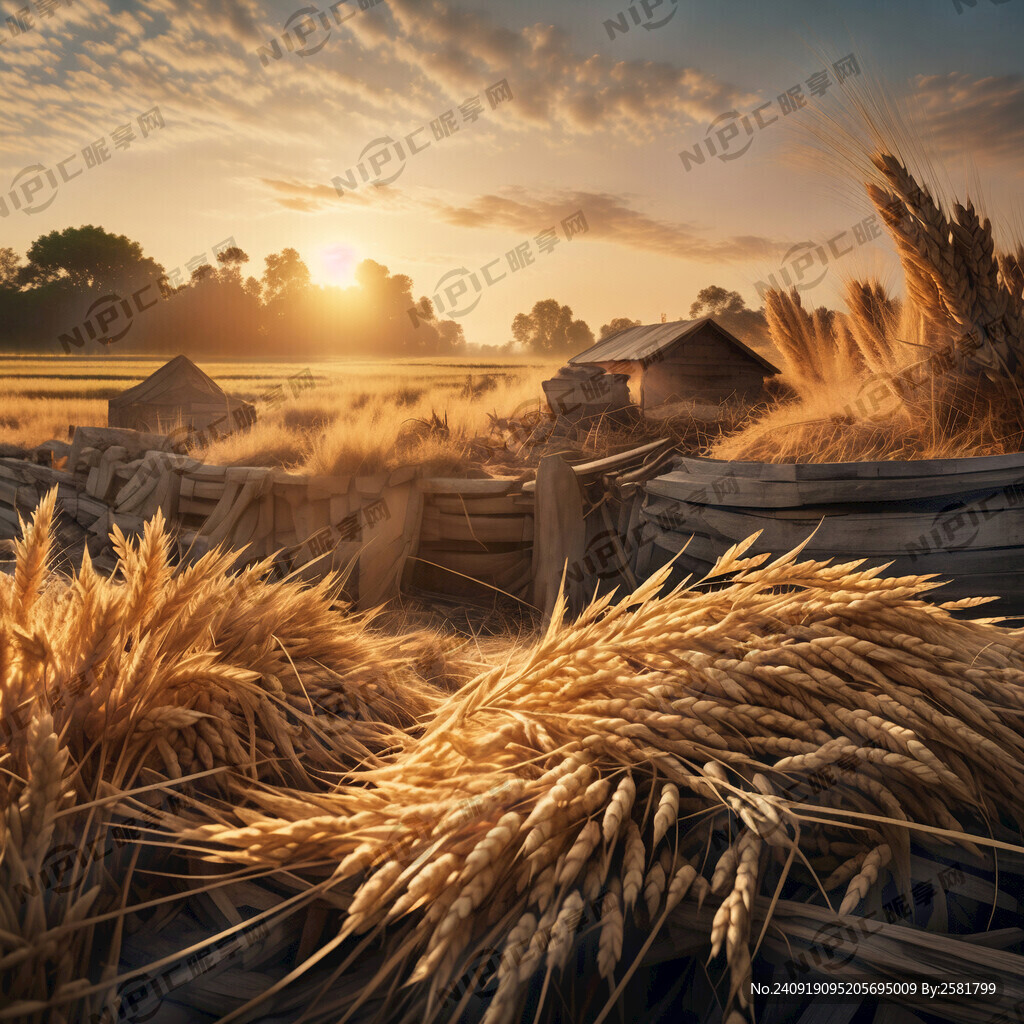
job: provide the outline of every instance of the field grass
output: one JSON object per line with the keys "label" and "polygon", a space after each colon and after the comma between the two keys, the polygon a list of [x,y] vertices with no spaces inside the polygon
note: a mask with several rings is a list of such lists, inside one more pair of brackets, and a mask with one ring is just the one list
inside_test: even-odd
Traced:
{"label": "field grass", "polygon": [[[202,454],[207,462],[228,465],[272,465],[319,474],[350,472],[371,473],[403,463],[429,463],[441,470],[474,461],[473,440],[491,435],[491,413],[505,418],[542,398],[540,383],[556,371],[562,360],[512,359],[502,363],[454,359],[334,362],[308,365],[316,384],[293,395],[287,379],[306,369],[308,364],[219,362],[201,363],[201,368],[229,393],[256,404],[258,419],[253,429],[215,441]],[[162,364],[164,359],[35,357],[0,356],[0,442],[28,448],[50,439],[67,439],[70,425],[107,425],[107,400],[143,380]],[[277,384],[284,384],[283,401],[269,402],[265,396]],[[435,415],[448,426],[447,431],[425,429]]]}

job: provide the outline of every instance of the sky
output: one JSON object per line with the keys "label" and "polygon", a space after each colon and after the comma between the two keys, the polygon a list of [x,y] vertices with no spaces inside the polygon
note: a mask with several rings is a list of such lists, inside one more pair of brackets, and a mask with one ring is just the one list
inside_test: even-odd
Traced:
{"label": "sky", "polygon": [[[759,306],[758,287],[785,268],[810,304],[836,305],[844,279],[873,273],[898,286],[897,264],[889,238],[862,222],[873,213],[850,162],[814,158],[812,129],[847,106],[850,91],[866,90],[905,110],[930,159],[959,194],[972,193],[1000,227],[1019,228],[1024,139],[1024,0],[911,0],[867,2],[636,0],[485,0],[344,0],[333,5],[251,0],[120,2],[116,0],[7,0],[0,24],[0,244],[24,252],[36,237],[55,229],[91,223],[134,239],[169,271],[209,254],[229,238],[251,256],[247,271],[260,275],[266,255],[290,245],[299,251],[318,283],[347,285],[358,261],[369,257],[412,279],[414,296],[436,296],[475,344],[504,344],[514,316],[542,298],[557,298],[595,329],[619,315],[649,322],[684,317],[699,288],[712,283],[738,290],[752,307]],[[133,140],[114,134],[129,124]]]}

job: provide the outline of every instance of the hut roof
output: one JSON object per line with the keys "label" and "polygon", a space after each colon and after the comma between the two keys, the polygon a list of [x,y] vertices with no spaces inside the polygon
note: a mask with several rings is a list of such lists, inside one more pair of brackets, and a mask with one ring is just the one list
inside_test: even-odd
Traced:
{"label": "hut roof", "polygon": [[685,341],[705,325],[709,325],[733,345],[755,361],[771,375],[782,372],[757,352],[746,345],[712,318],[701,318],[694,320],[686,320],[633,327],[617,332],[568,360],[571,365],[620,362],[648,361],[672,346]]}
{"label": "hut roof", "polygon": [[193,403],[214,404],[226,404],[231,407],[244,404],[241,400],[231,397],[211,378],[184,355],[179,355],[168,362],[143,381],[110,399],[110,407],[118,407],[135,405],[178,406],[187,406]]}

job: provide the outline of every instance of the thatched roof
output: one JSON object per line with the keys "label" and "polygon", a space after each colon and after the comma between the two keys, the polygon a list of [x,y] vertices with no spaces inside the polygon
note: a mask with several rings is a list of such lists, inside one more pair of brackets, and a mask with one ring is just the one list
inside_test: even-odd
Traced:
{"label": "thatched roof", "polygon": [[143,381],[111,399],[109,403],[111,407],[121,407],[139,404],[177,406],[193,404],[228,403],[233,407],[244,403],[227,394],[218,384],[186,356],[180,355],[170,360]]}
{"label": "thatched roof", "polygon": [[184,355],[179,355],[168,362],[143,381],[108,401],[108,425],[138,429],[159,430],[178,423],[190,424],[197,429],[224,415],[243,408],[252,409],[249,404],[227,393],[210,377]]}

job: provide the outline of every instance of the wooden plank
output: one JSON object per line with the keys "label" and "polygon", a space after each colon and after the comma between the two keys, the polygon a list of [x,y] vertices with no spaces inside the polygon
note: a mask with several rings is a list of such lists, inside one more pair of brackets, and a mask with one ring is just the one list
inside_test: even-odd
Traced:
{"label": "wooden plank", "polygon": [[226,484],[223,496],[209,515],[202,531],[204,535],[209,536],[220,527],[223,522],[227,520],[236,501],[245,485],[234,482]]}
{"label": "wooden plank", "polygon": [[146,520],[142,517],[123,513],[113,512],[111,515],[111,523],[118,526],[125,534],[143,534]]}
{"label": "wooden plank", "polygon": [[[817,548],[813,541],[802,551],[802,557],[809,559],[832,559],[839,562],[866,559],[865,566],[878,566],[892,562],[884,575],[937,575],[967,581],[982,576],[996,578],[1004,573],[1024,573],[1024,559],[1019,548],[940,550],[911,555],[897,553],[887,556],[878,555],[868,556],[848,552],[837,555],[824,548]],[[694,566],[704,571],[734,542],[729,539],[713,538],[699,532],[690,533],[659,530],[653,526],[650,537],[656,546],[673,554],[684,550]],[[767,544],[762,535],[751,547],[750,554],[769,553],[776,555],[784,553],[783,549]]]}
{"label": "wooden plank", "polygon": [[420,551],[421,558],[473,578],[488,581],[509,572],[521,573],[530,567],[532,559],[531,553],[528,549],[500,553],[460,551],[433,551],[426,545],[422,545]]}
{"label": "wooden plank", "polygon": [[482,546],[494,543],[524,543],[533,539],[533,517],[521,515],[511,516],[485,516],[447,515],[434,510],[424,509],[420,539],[425,542],[447,540]]}
{"label": "wooden plank", "polygon": [[483,497],[471,495],[450,496],[446,495],[425,495],[425,511],[432,509],[438,512],[455,515],[467,514],[471,516],[482,515],[509,515],[522,514],[528,509],[532,509],[532,500],[528,502],[520,502],[514,494],[501,497]]}
{"label": "wooden plank", "polygon": [[387,515],[375,515],[370,521],[364,514],[363,545],[360,550],[358,572],[360,609],[374,607],[396,596],[409,558],[417,545],[423,506],[422,496],[412,480],[397,487],[386,487],[380,495],[381,509],[386,511]]}
{"label": "wooden plank", "polygon": [[254,501],[249,503],[238,517],[231,529],[227,539],[229,544],[233,548],[240,549],[245,547],[255,540],[256,528],[259,521],[262,501]]}
{"label": "wooden plank", "polygon": [[[469,551],[479,554],[484,553],[484,549],[476,547],[468,547],[464,542],[444,540],[438,541],[423,541],[421,547],[425,550],[429,550],[436,553],[453,552],[464,552]],[[486,545],[486,553],[498,554],[512,552],[532,551],[533,546],[532,542],[522,543],[495,543]]]}
{"label": "wooden plank", "polygon": [[671,443],[668,439],[660,439],[648,444],[630,449],[624,452],[593,461],[576,464],[572,468],[576,476],[584,476],[599,475],[632,465]]}
{"label": "wooden plank", "polygon": [[272,493],[267,492],[261,499],[259,503],[259,516],[255,531],[255,539],[266,542],[269,549],[274,532],[275,519],[274,514],[274,499]]}
{"label": "wooden plank", "polygon": [[969,475],[1008,470],[1018,470],[1018,476],[1024,477],[1024,453],[1013,453],[1005,455],[952,459],[831,463],[772,463],[720,460],[682,455],[678,460],[681,468],[691,467],[722,472],[728,471],[735,476],[767,480],[828,480],[839,479],[910,478]]}
{"label": "wooden plank", "polygon": [[732,543],[761,530],[765,550],[788,551],[813,533],[812,549],[844,557],[872,556],[891,557],[927,549],[1020,547],[1024,553],[1024,505],[1011,503],[1005,492],[997,492],[993,500],[977,502],[946,512],[875,512],[822,515],[810,510],[796,510],[794,516],[765,515],[755,510],[736,510],[684,504],[648,497],[643,509],[643,521],[653,521],[661,528],[683,533],[694,531]]}
{"label": "wooden plank", "polygon": [[329,498],[329,508],[328,521],[332,524],[338,523],[358,507],[358,500],[355,494],[346,493],[342,495],[336,495]]}
{"label": "wooden plank", "polygon": [[426,478],[418,480],[417,485],[423,494],[500,496],[508,494],[518,487],[521,477],[499,477],[497,478],[468,479],[454,478]]}
{"label": "wooden plank", "polygon": [[180,490],[181,474],[171,470],[163,474],[154,493],[153,502],[162,512],[166,522],[173,523],[177,515]]}
{"label": "wooden plank", "polygon": [[[565,565],[581,565],[584,556],[585,532],[583,509],[583,497],[578,478],[572,467],[557,455],[542,457],[537,473],[536,488],[535,537],[532,564],[534,578],[533,604],[540,609],[546,621],[552,615]],[[582,587],[567,580],[568,613],[573,616],[582,609],[585,598]]]}
{"label": "wooden plank", "polygon": [[306,490],[308,489],[309,477],[301,474],[289,473],[275,468],[272,472],[275,489],[278,485],[288,488],[293,487],[302,488],[304,495]]}
{"label": "wooden plank", "polygon": [[155,491],[158,485],[162,470],[157,457],[155,454],[146,456],[143,464],[133,477],[118,491],[114,499],[114,504],[117,511],[125,513],[133,513],[143,505]]}
{"label": "wooden plank", "polygon": [[348,493],[353,484],[353,478],[349,476],[320,476],[306,478],[308,483],[307,498],[314,501],[328,499],[340,495],[344,495]]}
{"label": "wooden plank", "polygon": [[[218,502],[223,495],[225,483],[221,481],[208,481],[186,478],[183,482],[181,495],[211,502]],[[188,486],[187,491],[184,485],[187,481]]]}
{"label": "wooden plank", "polygon": [[0,504],[0,538],[9,539],[19,536],[18,529],[18,517],[16,512]]}
{"label": "wooden plank", "polygon": [[273,496],[274,511],[275,533],[295,531],[294,518],[295,507],[287,500],[279,495],[279,484],[275,481],[272,492]]}
{"label": "wooden plank", "polygon": [[217,505],[208,501],[199,501],[192,499],[186,498],[179,494],[178,511],[178,515],[195,515],[205,518],[209,516]]}
{"label": "wooden plank", "polygon": [[68,466],[72,468],[76,466],[80,455],[86,447],[91,447],[104,450],[115,445],[124,447],[133,459],[142,456],[149,451],[169,451],[172,447],[172,441],[164,435],[147,433],[123,428],[74,426],[71,449],[68,459]]}
{"label": "wooden plank", "polygon": [[217,481],[223,483],[226,479],[227,467],[212,465],[200,464],[188,470],[188,476],[194,480],[199,481]]}
{"label": "wooden plank", "polygon": [[411,466],[404,466],[393,470],[387,478],[386,482],[386,486],[391,487],[399,486],[414,481],[421,471],[419,467]]}
{"label": "wooden plank", "polygon": [[893,479],[775,480],[744,476],[728,463],[720,471],[689,468],[678,469],[650,481],[645,487],[648,493],[685,501],[695,501],[727,507],[764,508],[796,508],[809,505],[837,505],[870,503],[882,506],[945,497],[952,498],[969,496],[1021,484],[1021,473],[1010,468],[961,476],[945,476],[905,478],[897,482]]}
{"label": "wooden plank", "polygon": [[[228,503],[222,500],[201,531],[214,545],[228,539],[236,525],[252,503],[259,500],[272,487],[272,480],[269,471],[257,471],[249,470],[245,482],[241,484],[234,501]],[[237,486],[236,480],[231,480],[232,486]]]}
{"label": "wooden plank", "polygon": [[315,501],[309,501],[293,510],[293,517],[296,528],[300,535],[309,537],[332,524],[330,499],[326,497]]}

